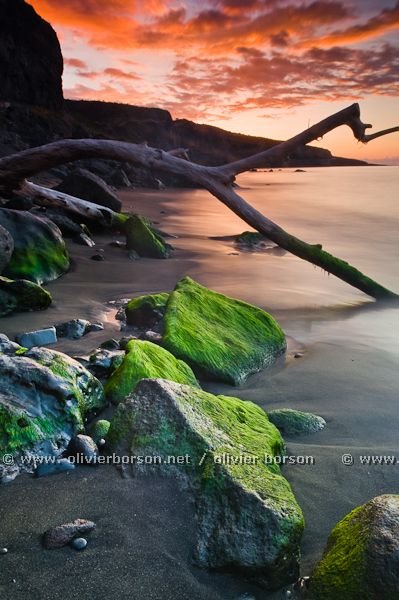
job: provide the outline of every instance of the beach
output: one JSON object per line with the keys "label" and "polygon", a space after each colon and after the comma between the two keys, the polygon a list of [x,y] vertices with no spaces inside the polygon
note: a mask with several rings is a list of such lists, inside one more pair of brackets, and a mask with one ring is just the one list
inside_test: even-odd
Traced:
{"label": "beach", "polygon": [[[184,274],[215,290],[260,306],[270,312],[280,323],[288,338],[288,353],[271,368],[254,375],[238,388],[204,381],[205,390],[256,402],[266,411],[277,408],[293,408],[319,414],[328,422],[325,430],[304,437],[286,437],[288,455],[313,457],[313,464],[288,465],[282,468],[304,513],[306,523],[302,549],[302,574],[307,576],[320,557],[331,528],[353,508],[382,493],[399,493],[399,464],[362,464],[365,456],[399,456],[398,437],[399,341],[397,337],[399,312],[394,306],[377,304],[359,292],[298,258],[270,246],[254,253],[236,247],[229,237],[248,229],[243,222],[204,190],[125,190],[121,192],[125,210],[143,214],[172,236],[168,240],[175,248],[170,259],[129,261],[125,249],[109,246],[110,242],[124,239],[120,236],[97,235],[95,249],[69,242],[73,266],[68,274],[47,286],[53,296],[53,306],[45,312],[18,314],[2,319],[2,332],[12,337],[22,331],[52,325],[75,317],[104,322],[104,331],[90,334],[77,341],[63,340],[54,347],[72,355],[85,355],[109,338],[122,336],[114,302],[146,293],[171,290]],[[28,598],[100,598],[105,594],[122,599],[210,598],[272,600],[285,599],[285,590],[272,593],[255,587],[237,575],[213,574],[194,568],[190,559],[194,537],[194,510],[186,495],[168,480],[122,478],[115,467],[81,468],[71,473],[37,480],[27,475],[0,487],[1,546],[8,546],[9,554],[1,557],[0,593],[6,600]],[[397,238],[399,216],[395,196],[399,179],[398,167],[350,167],[250,173],[239,178],[239,194],[288,231],[341,257],[392,290],[399,291],[399,246]],[[46,552],[40,547],[40,535],[47,527],[79,517],[92,519],[98,523],[88,550],[81,554],[69,550]],[[99,249],[104,249],[104,262],[95,262],[90,258]]]}

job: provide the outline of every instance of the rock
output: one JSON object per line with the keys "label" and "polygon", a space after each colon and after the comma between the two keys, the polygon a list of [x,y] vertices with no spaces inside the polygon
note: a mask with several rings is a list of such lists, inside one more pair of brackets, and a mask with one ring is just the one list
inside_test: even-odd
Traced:
{"label": "rock", "polygon": [[43,544],[46,549],[54,549],[63,547],[71,543],[72,540],[83,534],[87,534],[94,530],[96,526],[93,521],[82,519],[77,519],[77,520],[49,529],[43,535]]}
{"label": "rock", "polygon": [[118,340],[114,339],[110,339],[103,342],[101,343],[100,348],[110,350],[118,350],[119,348],[119,344]]}
{"label": "rock", "polygon": [[88,320],[80,319],[74,319],[55,326],[58,337],[65,337],[69,339],[78,339],[84,336],[89,330],[91,324]]}
{"label": "rock", "polygon": [[50,293],[35,283],[25,280],[13,280],[0,276],[0,316],[4,316],[15,311],[24,311],[43,310],[47,308],[51,305],[52,299]]}
{"label": "rock", "polygon": [[76,539],[72,540],[71,545],[72,548],[78,551],[80,551],[84,550],[87,546],[88,543],[86,539],[84,538],[74,538]]}
{"label": "rock", "polygon": [[91,260],[98,262],[101,262],[105,260],[105,259],[104,255],[100,254],[97,253],[97,254],[90,256]]}
{"label": "rock", "polygon": [[109,400],[115,404],[120,402],[135,389],[136,385],[143,379],[148,378],[160,378],[169,380],[194,386],[198,386],[195,376],[189,366],[182,361],[177,359],[166,350],[150,342],[135,339],[128,342],[124,359],[120,367],[112,374],[105,387],[106,395]]}
{"label": "rock", "polygon": [[89,358],[89,362],[87,368],[99,376],[109,377],[113,371],[120,367],[124,359],[125,354],[123,350],[115,350],[99,349],[92,353]]}
{"label": "rock", "polygon": [[162,238],[162,237],[155,232],[147,220],[137,215],[133,215],[125,222],[125,228],[127,239],[127,249],[129,252],[129,258],[131,252],[137,253],[140,257],[159,258],[167,258],[169,255],[169,247]]}
{"label": "rock", "polygon": [[4,269],[8,264],[11,258],[14,248],[14,242],[12,237],[8,230],[0,225],[0,275]]}
{"label": "rock", "polygon": [[188,277],[179,282],[169,298],[164,320],[163,346],[178,358],[188,363],[198,375],[236,385],[240,384],[252,373],[272,364],[286,349],[285,335],[276,321],[267,313],[259,308],[238,300],[233,299],[205,288]]}
{"label": "rock", "polygon": [[261,243],[266,242],[264,241],[269,241],[267,237],[258,232],[254,231],[246,231],[235,237],[235,243],[240,246],[244,246],[253,249],[259,247]]}
{"label": "rock", "polygon": [[165,312],[167,302],[169,297],[169,293],[157,293],[159,294],[146,295],[134,298],[130,300],[125,309],[126,316],[126,320],[129,325],[135,326],[141,328],[151,328],[161,320]]}
{"label": "rock", "polygon": [[80,434],[71,439],[66,450],[67,456],[83,458],[85,464],[95,464],[97,460],[98,454],[98,448],[96,444],[92,438],[86,435]]}
{"label": "rock", "polygon": [[135,474],[176,476],[188,484],[194,494],[197,513],[197,536],[195,555],[196,563],[205,568],[240,570],[245,576],[256,578],[265,587],[277,588],[298,578],[299,547],[304,524],[303,517],[289,484],[280,472],[278,464],[263,457],[277,457],[284,453],[284,443],[279,432],[269,421],[263,410],[253,403],[222,396],[217,397],[196,388],[162,380],[145,380],[138,385],[134,394],[117,407],[107,439],[110,448],[118,455],[159,456],[167,461],[169,456],[190,458],[185,463],[135,464]]}
{"label": "rock", "polygon": [[57,279],[69,269],[69,256],[60,231],[51,221],[24,211],[18,211],[0,208],[0,225],[9,231],[14,241],[14,249],[11,260],[2,274],[13,279],[24,279],[40,284]]}
{"label": "rock", "polygon": [[116,212],[120,212],[122,208],[122,204],[118,197],[109,187],[103,179],[87,170],[78,168],[68,175],[61,184],[57,186],[57,190],[70,195],[102,206],[107,207]]}
{"label": "rock", "polygon": [[162,336],[160,333],[150,330],[148,330],[139,335],[139,339],[145,340],[153,343],[158,345],[162,345]]}
{"label": "rock", "polygon": [[399,495],[382,495],[355,509],[336,525],[330,535],[322,558],[315,568],[310,580],[309,593],[306,597],[310,600],[393,600],[398,598],[399,582]]}
{"label": "rock", "polygon": [[88,327],[88,332],[97,332],[102,331],[104,330],[104,326],[101,322],[97,322],[95,323],[90,323]]}
{"label": "rock", "polygon": [[16,339],[19,344],[25,348],[32,348],[38,346],[42,346],[57,343],[57,337],[56,330],[53,326],[48,328],[24,333],[18,335]]}
{"label": "rock", "polygon": [[0,548],[0,554],[3,555],[7,554],[8,552],[8,550],[5,546],[4,548]]}
{"label": "rock", "polygon": [[101,420],[96,421],[92,427],[92,436],[94,440],[97,444],[103,439],[107,437],[110,427],[110,421],[103,419],[99,419]]}
{"label": "rock", "polygon": [[297,435],[314,433],[323,429],[326,424],[325,420],[321,417],[311,413],[288,409],[277,409],[268,412],[269,420],[280,430],[283,435]]}
{"label": "rock", "polygon": [[27,465],[19,461],[19,457],[29,455],[32,465],[35,456],[59,456],[67,446],[71,438],[84,430],[84,422],[88,415],[105,407],[105,399],[102,385],[94,376],[77,362],[66,355],[56,351],[43,348],[34,348],[30,350],[19,348],[14,355],[0,354],[0,455],[11,454],[15,463],[27,469]]}
{"label": "rock", "polygon": [[4,334],[0,334],[0,354],[2,353],[8,355],[15,355],[17,351],[21,351],[21,346],[18,344],[12,341],[10,341],[8,337]]}
{"label": "rock", "polygon": [[35,472],[35,476],[39,478],[42,477],[49,476],[76,469],[75,464],[74,464],[66,458],[61,458],[55,462],[41,463],[36,467]]}
{"label": "rock", "polygon": [[46,107],[52,109],[61,109],[63,105],[62,80],[63,60],[59,43],[55,32],[51,26],[39,16],[31,6],[22,0],[0,0],[0,100],[12,101]]}

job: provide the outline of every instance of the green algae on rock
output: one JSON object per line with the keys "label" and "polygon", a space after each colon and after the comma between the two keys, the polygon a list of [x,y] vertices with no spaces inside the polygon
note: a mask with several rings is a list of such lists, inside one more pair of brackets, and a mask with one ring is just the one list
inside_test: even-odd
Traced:
{"label": "green algae on rock", "polygon": [[152,378],[160,378],[196,386],[198,385],[194,374],[189,366],[182,361],[177,359],[166,350],[148,341],[134,339],[127,343],[125,357],[120,367],[112,374],[105,387],[107,398],[117,405],[120,402],[133,391],[141,379]]}
{"label": "green algae on rock", "polygon": [[325,420],[321,417],[311,413],[286,408],[284,409],[278,409],[267,412],[270,421],[280,430],[283,435],[297,435],[314,433],[323,429],[326,424]]}
{"label": "green algae on rock", "polygon": [[110,427],[110,421],[104,419],[100,419],[93,424],[91,428],[91,436],[97,445],[101,439],[105,439],[108,434]]}
{"label": "green algae on rock", "polygon": [[309,600],[398,600],[399,596],[399,495],[382,495],[355,509],[336,525],[329,537],[323,557],[316,566],[310,581]]}
{"label": "green algae on rock", "polygon": [[26,311],[43,310],[49,307],[52,301],[50,293],[38,285],[30,281],[24,280],[19,280],[15,281],[2,276],[0,276],[0,317],[11,313],[15,311]]}
{"label": "green algae on rock", "polygon": [[24,279],[40,284],[57,279],[69,269],[69,256],[60,231],[50,220],[22,211],[0,208],[0,224],[9,231],[14,241],[14,250],[10,260],[3,274],[13,279]]}
{"label": "green algae on rock", "polygon": [[169,293],[157,293],[159,294],[144,295],[131,299],[127,305],[125,310],[127,323],[134,326],[141,327],[151,327],[161,320],[166,309],[166,305],[169,297]]}
{"label": "green algae on rock", "polygon": [[289,484],[281,474],[276,458],[284,453],[284,440],[262,409],[253,403],[222,396],[217,397],[196,388],[168,381],[147,379],[138,385],[134,394],[118,406],[113,418],[107,440],[113,451],[138,457],[155,456],[162,460],[149,464],[139,460],[135,463],[136,472],[172,474],[189,484],[196,497],[197,522],[196,563],[205,568],[241,570],[267,587],[277,588],[295,579],[298,575],[299,547],[304,524],[303,517]]}
{"label": "green algae on rock", "polygon": [[169,255],[169,247],[158,233],[154,230],[146,219],[137,215],[132,215],[124,224],[127,240],[127,250],[136,252],[140,257],[159,258],[167,258]]}
{"label": "green algae on rock", "polygon": [[10,454],[17,457],[26,453],[32,454],[59,455],[67,445],[71,437],[84,430],[84,422],[87,414],[103,408],[106,403],[102,384],[76,361],[62,353],[42,348],[23,349],[13,342],[6,343],[2,335],[0,358],[0,376],[2,384],[0,394],[0,455]]}
{"label": "green algae on rock", "polygon": [[286,342],[284,333],[276,321],[269,314],[257,307],[212,291],[194,281],[190,277],[186,277],[179,282],[169,298],[164,319],[163,345],[176,356],[186,362],[201,376],[223,381],[230,384],[239,385],[251,374],[273,363],[286,349]]}

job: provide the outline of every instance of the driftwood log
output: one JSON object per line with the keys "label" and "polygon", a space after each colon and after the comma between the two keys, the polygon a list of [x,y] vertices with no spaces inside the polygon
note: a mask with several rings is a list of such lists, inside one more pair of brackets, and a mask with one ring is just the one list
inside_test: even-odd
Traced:
{"label": "driftwood log", "polygon": [[189,161],[185,149],[166,151],[149,147],[145,144],[140,145],[116,141],[88,139],[59,141],[25,151],[0,159],[0,195],[6,196],[10,193],[33,196],[38,203],[45,205],[58,206],[86,217],[96,218],[101,222],[111,224],[118,216],[113,211],[31,183],[25,179],[43,171],[68,162],[88,158],[99,158],[117,160],[182,175],[205,188],[248,224],[286,250],[332,274],[370,296],[380,300],[399,299],[398,295],[371,279],[349,264],[323,250],[321,246],[307,243],[290,234],[250,205],[236,191],[233,185],[236,175],[252,169],[268,166],[271,161],[282,160],[296,149],[317,139],[340,126],[345,125],[351,129],[356,139],[364,143],[399,130],[399,126],[368,135],[365,131],[372,126],[361,122],[359,104],[354,104],[323,120],[293,137],[264,151],[240,160],[216,167],[203,166]]}

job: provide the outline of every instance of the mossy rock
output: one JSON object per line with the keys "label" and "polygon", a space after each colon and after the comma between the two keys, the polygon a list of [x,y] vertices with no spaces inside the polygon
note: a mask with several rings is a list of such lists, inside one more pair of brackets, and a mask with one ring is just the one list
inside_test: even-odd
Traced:
{"label": "mossy rock", "polygon": [[170,252],[170,248],[159,234],[152,228],[147,220],[137,215],[133,215],[125,222],[124,227],[126,232],[127,244],[127,250],[136,252],[140,257],[159,258],[167,258]]}
{"label": "mossy rock", "polygon": [[251,247],[255,247],[259,245],[259,244],[269,240],[265,236],[258,232],[254,231],[246,231],[235,237],[235,243],[241,245]]}
{"label": "mossy rock", "polygon": [[120,402],[134,390],[137,385],[142,379],[151,378],[161,378],[166,379],[180,383],[184,383],[195,386],[198,385],[194,374],[189,366],[182,361],[177,359],[166,350],[153,343],[146,341],[133,339],[126,345],[126,355],[120,367],[113,372],[105,387],[107,398],[117,405]]}
{"label": "mossy rock", "polygon": [[50,220],[33,215],[28,212],[0,208],[0,224],[9,231],[14,241],[14,250],[10,260],[3,274],[12,279],[24,279],[40,284],[57,279],[69,269],[69,256],[60,231]]}
{"label": "mossy rock", "polygon": [[17,457],[27,452],[35,454],[60,454],[74,435],[83,431],[86,415],[103,408],[106,403],[102,384],[76,361],[62,353],[42,348],[27,350],[11,342],[7,345],[3,342],[4,352],[0,352],[0,377],[1,381],[0,402],[0,455],[11,454]]}
{"label": "mossy rock", "polygon": [[297,435],[314,433],[323,429],[326,424],[325,420],[321,417],[308,412],[306,412],[290,409],[277,409],[268,412],[269,420],[280,430],[283,435]]}
{"label": "mossy rock", "polygon": [[91,435],[96,444],[102,439],[105,439],[108,434],[110,427],[110,421],[104,419],[100,419],[94,423],[91,428]]}
{"label": "mossy rock", "polygon": [[399,596],[399,495],[382,495],[355,509],[336,525],[329,537],[323,557],[317,565],[310,580],[310,590],[306,597],[310,600],[398,600]]}
{"label": "mossy rock", "polygon": [[164,319],[163,345],[177,357],[188,363],[199,376],[222,381],[230,384],[239,385],[252,373],[259,371],[266,366],[270,365],[286,350],[286,342],[284,333],[274,318],[261,309],[246,303],[209,290],[186,276],[179,282],[169,298]]}
{"label": "mossy rock", "polygon": [[4,316],[15,311],[26,311],[43,310],[49,307],[52,301],[50,293],[35,283],[25,280],[20,280],[16,281],[0,276],[0,316]]}
{"label": "mossy rock", "polygon": [[[196,498],[197,522],[196,563],[205,568],[240,570],[269,588],[278,588],[298,577],[299,546],[304,525],[303,517],[289,484],[281,474],[275,458],[284,453],[284,442],[279,432],[269,421],[263,410],[255,404],[230,397],[214,396],[199,389],[162,380],[145,380],[138,385],[135,391],[115,412],[107,439],[111,449],[117,453],[139,457],[160,457],[159,461],[148,465],[138,459],[136,466],[136,473],[172,475],[189,482]],[[179,460],[183,457],[188,457],[183,465]]]}
{"label": "mossy rock", "polygon": [[125,310],[127,323],[130,325],[142,328],[152,327],[153,326],[162,319],[166,309],[166,305],[169,297],[169,293],[157,293],[159,294],[145,295],[134,298],[128,303]]}

